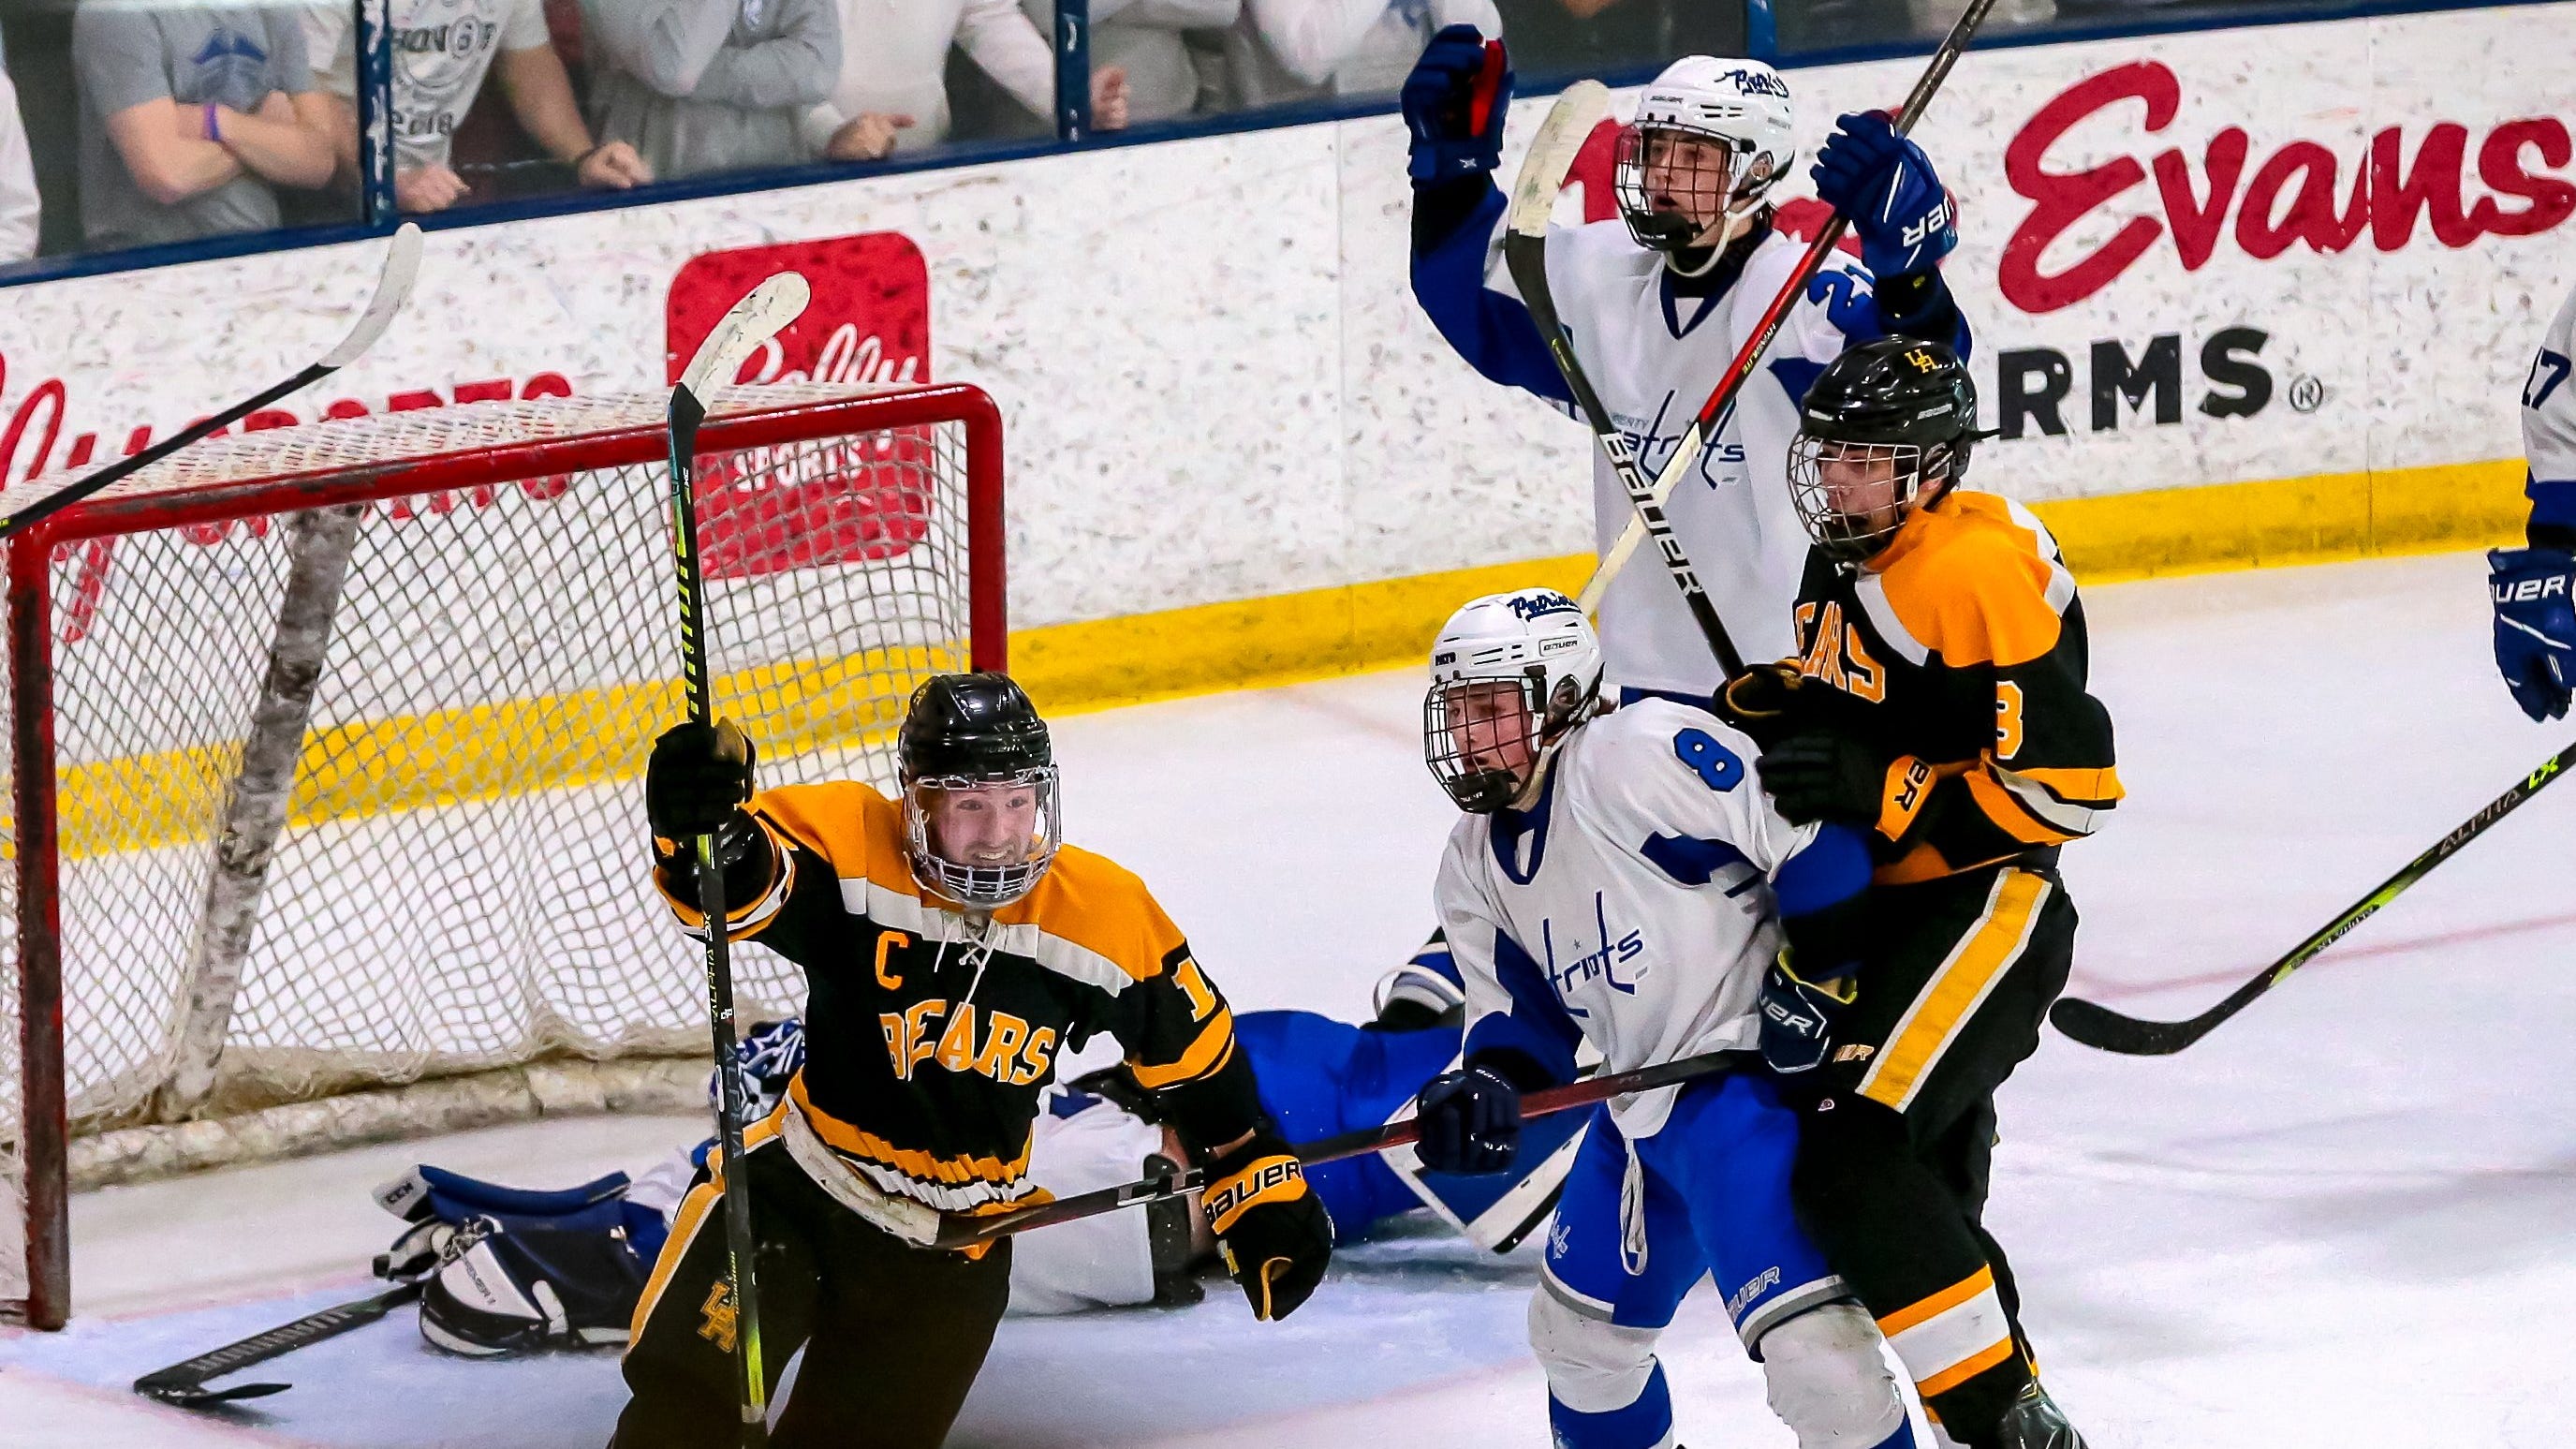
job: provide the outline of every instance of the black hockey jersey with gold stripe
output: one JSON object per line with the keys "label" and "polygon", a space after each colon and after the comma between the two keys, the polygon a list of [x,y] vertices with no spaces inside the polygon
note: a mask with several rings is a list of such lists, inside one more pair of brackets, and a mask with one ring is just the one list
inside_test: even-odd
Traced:
{"label": "black hockey jersey with gold stripe", "polygon": [[[957,907],[922,889],[909,868],[901,807],[867,784],[853,781],[766,790],[747,807],[768,849],[728,870],[729,936],[765,945],[805,969],[811,994],[803,1017],[808,1059],[789,1091],[819,1137],[881,1188],[951,1211],[978,1211],[1026,1197],[1032,1122],[1059,1055],[1105,1030],[1120,1043],[1133,1073],[1195,1150],[1225,1144],[1252,1128],[1259,1110],[1250,1068],[1236,1048],[1230,1010],[1172,922],[1136,876],[1103,857],[1066,845],[1030,895],[994,913],[979,933]],[[656,884],[684,926],[703,935],[693,875],[670,842],[657,842]]]}
{"label": "black hockey jersey with gold stripe", "polygon": [[1886,549],[1863,566],[1844,565],[1811,552],[1796,608],[1799,671],[1865,705],[1835,715],[1892,760],[1873,846],[1882,883],[1930,879],[2006,859],[2052,856],[2056,846],[2092,832],[2098,815],[2121,799],[2109,714],[2087,691],[2088,647],[2082,605],[2053,538],[2029,511],[1997,495],[1954,489],[1910,516]]}

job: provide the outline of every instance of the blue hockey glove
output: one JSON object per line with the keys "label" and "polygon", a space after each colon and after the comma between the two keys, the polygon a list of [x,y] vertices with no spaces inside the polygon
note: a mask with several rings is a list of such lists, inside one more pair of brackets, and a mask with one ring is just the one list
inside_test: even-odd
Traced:
{"label": "blue hockey glove", "polygon": [[1415,1153],[1423,1166],[1433,1171],[1460,1174],[1487,1174],[1508,1170],[1516,1156],[1521,1128],[1519,1092],[1511,1082],[1487,1068],[1475,1067],[1444,1073],[1426,1084],[1417,1095],[1417,1116],[1421,1127]]}
{"label": "blue hockey glove", "polygon": [[1823,1064],[1832,1048],[1834,1031],[1856,995],[1847,979],[1823,984],[1806,981],[1790,963],[1790,952],[1784,949],[1766,972],[1759,1001],[1759,1045],[1766,1062],[1776,1074],[1794,1075],[1810,1071]]}
{"label": "blue hockey glove", "polygon": [[1811,176],[1819,196],[1849,220],[1861,244],[1863,262],[1874,276],[1882,279],[1928,270],[1957,245],[1955,207],[1921,147],[1897,132],[1888,117],[1875,111],[1839,116],[1836,131],[1819,151]]}
{"label": "blue hockey glove", "polygon": [[1504,121],[1513,95],[1514,78],[1502,40],[1485,40],[1473,25],[1459,24],[1444,28],[1433,37],[1400,91],[1400,105],[1411,136],[1409,175],[1417,188],[1498,169]]}
{"label": "blue hockey glove", "polygon": [[2568,712],[2572,686],[2576,686],[2576,605],[2571,604],[2571,592],[2576,592],[2576,555],[2562,549],[2534,548],[2489,551],[2491,596],[2494,604],[2494,648],[2497,664],[2517,705],[2534,721],[2561,718]]}

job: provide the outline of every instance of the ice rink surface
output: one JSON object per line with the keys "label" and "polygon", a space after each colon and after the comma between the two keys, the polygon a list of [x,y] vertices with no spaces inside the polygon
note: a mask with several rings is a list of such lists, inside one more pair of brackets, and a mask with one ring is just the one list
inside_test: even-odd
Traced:
{"label": "ice rink surface", "polygon": [[[1990,1223],[2013,1254],[2046,1379],[2098,1449],[2391,1445],[2557,1446],[2576,1407],[2576,1363],[2555,1316],[2576,1294],[2576,851],[2576,789],[2545,793],[2242,1017],[2175,1058],[2121,1060],[2052,1036],[2006,1088]],[[2095,690],[2113,711],[2128,801],[2064,867],[2082,919],[2075,990],[2132,1011],[2182,1017],[2212,1002],[2553,753],[2576,725],[2532,726],[2512,708],[2489,663],[2482,561],[2465,554],[2091,588]],[[391,1235],[364,1189],[417,1159],[546,1187],[648,1162],[699,1125],[649,1119],[544,1123],[82,1196],[75,1208],[77,1322],[70,1334],[0,1336],[0,1446],[301,1445],[558,1449],[602,1443],[621,1397],[611,1354],[469,1364],[428,1351],[404,1316],[264,1367],[297,1388],[238,1413],[192,1415],[144,1406],[122,1390],[133,1375],[363,1290],[362,1265]],[[1358,1017],[1374,977],[1419,942],[1448,806],[1419,764],[1419,680],[1407,671],[1064,719],[1068,833],[1144,875],[1238,1007],[1298,1006]],[[1315,1301],[1284,1325],[1256,1325],[1221,1280],[1196,1309],[1007,1322],[952,1444],[996,1448],[1359,1444],[1541,1449],[1543,1388],[1518,1339],[1535,1254],[1494,1260],[1425,1227],[1344,1253]],[[1700,1293],[1664,1343],[1685,1444],[1789,1446],[1711,1294]]]}

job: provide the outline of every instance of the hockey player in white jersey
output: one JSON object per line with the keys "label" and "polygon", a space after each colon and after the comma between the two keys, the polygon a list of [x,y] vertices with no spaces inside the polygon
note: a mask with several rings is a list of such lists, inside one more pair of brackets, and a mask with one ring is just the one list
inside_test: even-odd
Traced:
{"label": "hockey player in white jersey", "polygon": [[[1807,248],[1773,229],[1769,194],[1794,161],[1790,85],[1760,61],[1687,56],[1645,89],[1615,151],[1618,220],[1550,229],[1545,262],[1555,303],[1585,373],[1650,474],[1658,473]],[[1814,277],[1693,471],[1666,504],[1669,520],[1745,659],[1777,659],[1793,652],[1792,611],[1809,542],[1792,504],[1784,464],[1807,386],[1847,344],[1898,333],[1969,350],[1968,332],[1937,265],[1957,241],[1952,204],[1923,151],[1877,113],[1843,115],[1812,170],[1818,194],[1851,220],[1862,263],[1837,255]],[[1457,25],[1434,38],[1402,93],[1413,146],[1412,286],[1418,302],[1453,348],[1483,375],[1573,411],[1572,398],[1500,258],[1506,198],[1493,182],[1512,77],[1474,30]],[[1704,700],[1724,681],[1679,593],[1658,568],[1633,567],[1610,585],[1598,612],[1610,677],[1629,699],[1644,690]],[[1605,551],[1631,517],[1631,504],[1605,461],[1595,458],[1596,535]]]}
{"label": "hockey player in white jersey", "polygon": [[2521,419],[2528,469],[2526,492],[2531,501],[2526,548],[2490,551],[2496,661],[2517,704],[2535,721],[2564,717],[2576,680],[2576,514],[2576,384],[2569,379],[2576,360],[2576,290],[2570,290],[2545,335],[2523,386]]}
{"label": "hockey player in white jersey", "polygon": [[1786,931],[1800,957],[1832,976],[1869,873],[1864,843],[1845,826],[1792,826],[1775,812],[1751,771],[1756,747],[1732,726],[1701,709],[1657,698],[1603,713],[1601,650],[1581,609],[1555,590],[1531,589],[1474,600],[1452,617],[1434,646],[1424,725],[1427,763],[1463,810],[1439,868],[1440,918],[1468,992],[1463,1064],[1420,1091],[1421,1162],[1438,1171],[1504,1171],[1519,1151],[1519,1095],[1573,1078],[1577,1043],[1587,1040],[1613,1072],[1709,1052],[1744,1050],[1748,1068],[1610,1101],[1596,1112],[1564,1186],[1529,1316],[1531,1343],[1546,1372],[1555,1443],[1565,1449],[1656,1449],[1673,1443],[1671,1399],[1652,1345],[1688,1291],[1712,1274],[1746,1350],[1763,1364],[1771,1405],[1807,1449],[1912,1446],[1903,1400],[1880,1356],[1880,1334],[1796,1223],[1788,1191],[1797,1127],[1758,1057],[1757,996]]}

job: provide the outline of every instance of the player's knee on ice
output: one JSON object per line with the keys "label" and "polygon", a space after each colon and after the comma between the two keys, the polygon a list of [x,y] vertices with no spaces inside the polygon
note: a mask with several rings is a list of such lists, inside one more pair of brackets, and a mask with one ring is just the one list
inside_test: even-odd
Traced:
{"label": "player's knee on ice", "polygon": [[1876,1449],[1880,1446],[1906,1446],[1912,1444],[1903,1397],[1880,1352],[1881,1336],[1867,1312],[1852,1303],[1834,1303],[1812,1309],[1772,1328],[1760,1341],[1768,1401],[1774,1412],[1797,1433],[1800,1449]]}

